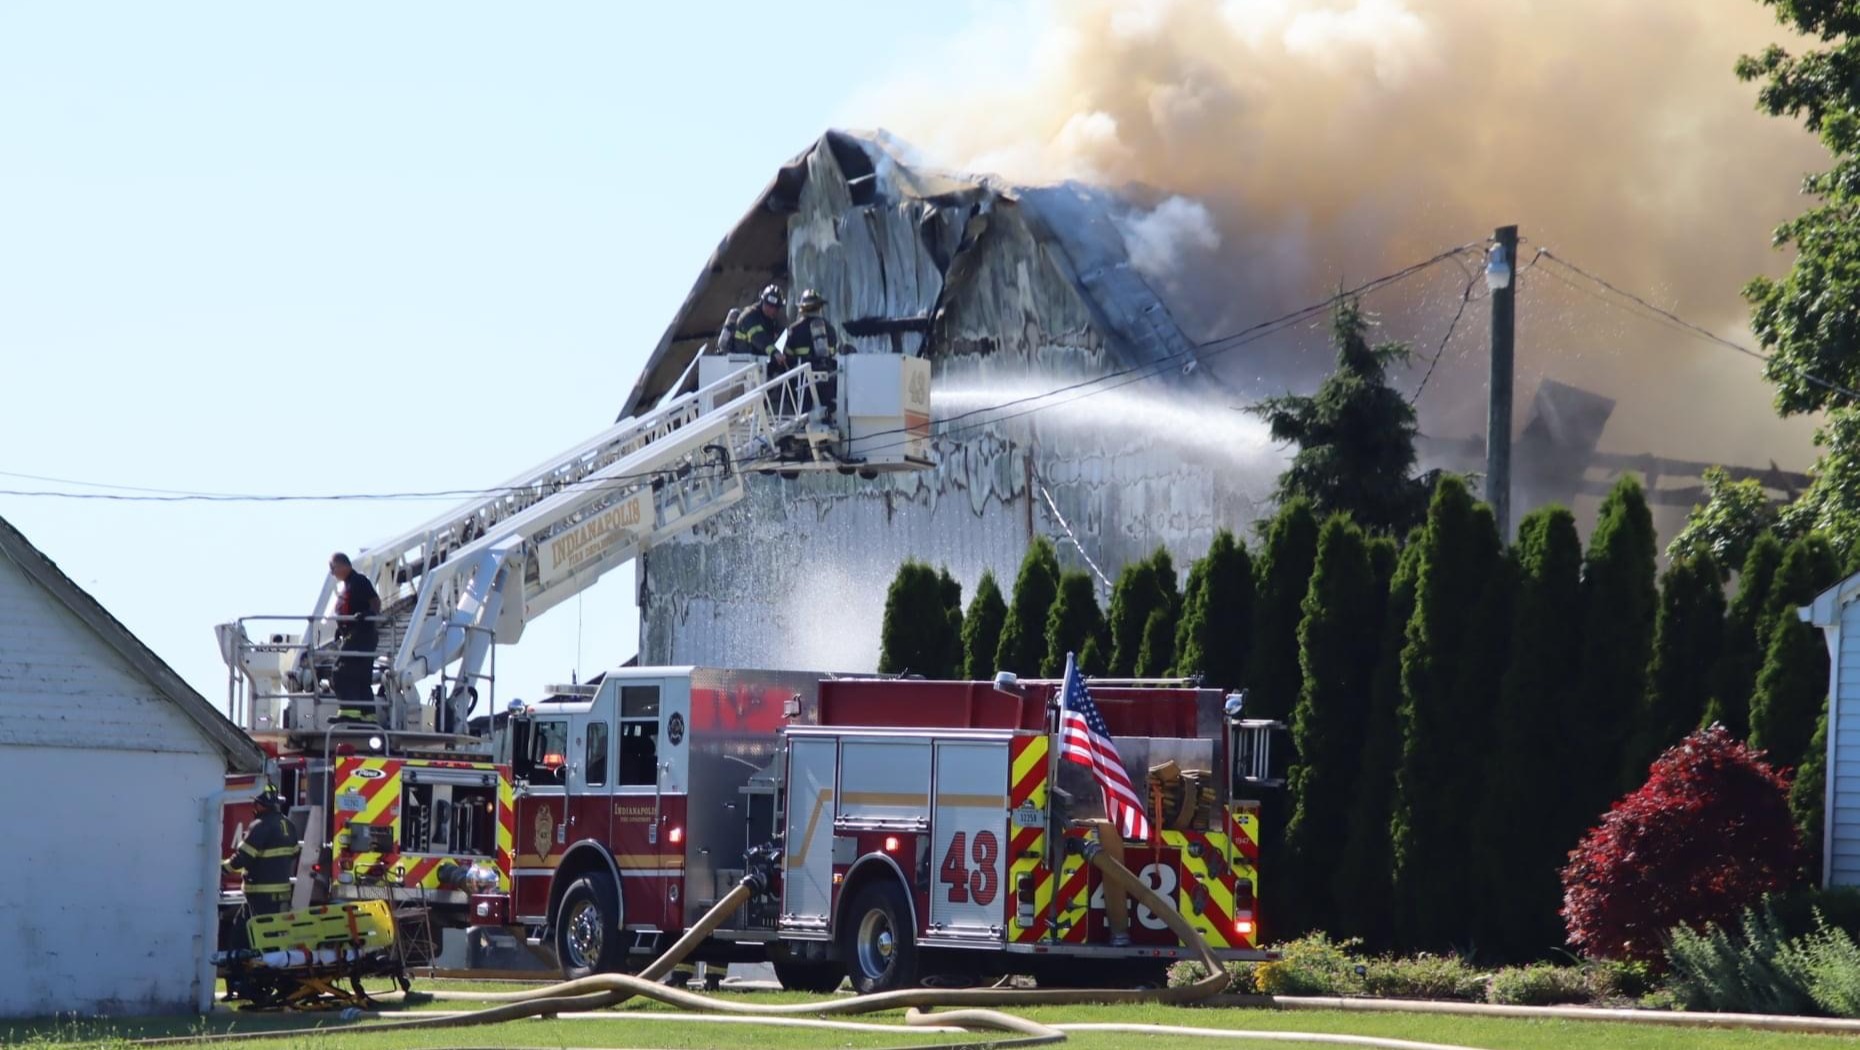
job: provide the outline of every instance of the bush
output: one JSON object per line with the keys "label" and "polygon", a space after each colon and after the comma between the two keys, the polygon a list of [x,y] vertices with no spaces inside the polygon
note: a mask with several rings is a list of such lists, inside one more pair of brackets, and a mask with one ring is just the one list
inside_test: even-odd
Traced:
{"label": "bush", "polygon": [[1647,783],[1615,804],[1599,826],[1583,839],[1564,872],[1564,915],[1571,944],[1592,958],[1660,959],[1664,934],[1678,925],[1701,930],[1707,923],[1728,923],[1767,894],[1787,888],[1799,877],[1799,843],[1787,802],[1787,782],[1718,725],[1692,734],[1655,761]]}
{"label": "bush", "polygon": [[1586,1003],[1596,997],[1590,977],[1581,968],[1543,963],[1537,963],[1522,967],[1504,969],[1495,974],[1490,982],[1487,996],[1490,1002],[1509,1005],[1541,1006]]}
{"label": "bush", "polygon": [[[1207,969],[1201,962],[1194,960],[1184,960],[1171,965],[1167,972],[1167,986],[1172,988],[1189,986],[1198,983],[1207,974]],[[1254,963],[1235,962],[1227,964],[1226,968],[1230,983],[1224,991],[1229,994],[1255,994],[1258,990],[1254,981]]]}
{"label": "bush", "polygon": [[1779,967],[1802,985],[1821,1011],[1835,1016],[1849,1018],[1860,1017],[1860,948],[1846,932],[1820,922],[1815,932],[1784,945],[1779,955]]}
{"label": "bush", "polygon": [[1477,1001],[1484,996],[1484,980],[1473,972],[1459,957],[1450,955],[1432,955],[1424,953],[1410,958],[1387,957],[1368,960],[1362,980],[1366,993],[1375,997]]}
{"label": "bush", "polygon": [[1258,964],[1253,971],[1253,979],[1259,991],[1269,995],[1310,996],[1341,996],[1362,993],[1363,982],[1349,953],[1359,942],[1352,940],[1333,942],[1323,933],[1316,933],[1278,946],[1279,959]]}
{"label": "bush", "polygon": [[1852,887],[1817,888],[1805,887],[1791,892],[1766,898],[1766,904],[1774,914],[1786,936],[1793,938],[1814,933],[1822,924],[1860,938],[1860,889]]}
{"label": "bush", "polygon": [[1682,926],[1672,930],[1666,952],[1672,975],[1671,987],[1678,1001],[1687,1009],[1724,1012],[1794,1014],[1810,1012],[1815,1002],[1805,986],[1778,961],[1786,942],[1772,909],[1745,909],[1739,933],[1714,923],[1699,933]]}
{"label": "bush", "polygon": [[1640,1001],[1656,990],[1658,981],[1652,966],[1645,962],[1621,960],[1603,960],[1587,963],[1583,969],[1594,999],[1602,1000],[1617,1000]]}

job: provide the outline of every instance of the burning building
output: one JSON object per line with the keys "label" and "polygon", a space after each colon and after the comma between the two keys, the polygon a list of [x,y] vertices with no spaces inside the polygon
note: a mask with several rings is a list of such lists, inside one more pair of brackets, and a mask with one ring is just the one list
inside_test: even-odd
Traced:
{"label": "burning building", "polygon": [[683,541],[650,551],[639,572],[643,661],[668,664],[716,662],[778,667],[871,667],[875,661],[886,582],[909,556],[947,567],[970,589],[986,567],[1008,581],[1032,536],[1052,535],[1069,563],[1107,572],[1163,544],[1182,562],[1203,553],[1217,526],[1242,526],[1259,514],[1282,457],[1184,333],[1161,296],[1132,262],[1123,197],[1075,183],[1027,187],[912,167],[887,138],[831,131],[781,169],[710,259],[621,410],[633,413],[694,382],[691,365],[730,308],[749,303],[765,283],[817,289],[859,351],[913,354],[932,361],[935,470],[871,482],[847,476],[768,480],[741,506]]}

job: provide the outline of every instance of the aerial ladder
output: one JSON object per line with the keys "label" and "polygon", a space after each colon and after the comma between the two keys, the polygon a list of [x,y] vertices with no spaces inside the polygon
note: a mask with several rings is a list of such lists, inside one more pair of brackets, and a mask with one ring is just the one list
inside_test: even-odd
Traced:
{"label": "aerial ladder", "polygon": [[[448,511],[353,557],[354,570],[372,581],[382,601],[373,671],[380,729],[429,747],[468,745],[465,728],[480,687],[494,681],[494,646],[518,642],[527,623],[648,550],[710,520],[745,497],[750,475],[834,471],[865,476],[928,468],[929,362],[893,354],[850,354],[840,357],[833,385],[805,364],[770,378],[761,358],[708,354],[699,356],[664,400]],[[308,617],[253,616],[216,627],[222,654],[229,667],[229,713],[255,735],[282,735],[308,751],[341,731],[328,675],[335,664],[337,582],[327,577]],[[435,676],[440,680],[423,696],[421,686]]]}

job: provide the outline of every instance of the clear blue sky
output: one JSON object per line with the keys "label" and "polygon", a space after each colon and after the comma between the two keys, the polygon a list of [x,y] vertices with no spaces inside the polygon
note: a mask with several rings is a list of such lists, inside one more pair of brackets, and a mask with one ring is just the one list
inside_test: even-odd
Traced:
{"label": "clear blue sky", "polygon": [[[58,2],[0,8],[0,472],[172,489],[280,493],[417,491],[490,486],[607,425],[705,258],[779,165],[851,109],[860,91],[960,29],[974,8],[869,2],[501,5],[455,2],[317,6]],[[226,680],[210,627],[242,614],[308,612],[331,549],[356,549],[422,521],[444,503],[181,504],[113,503],[0,496],[3,515],[211,699],[222,699]],[[632,655],[637,637],[630,571],[607,580],[553,613],[499,657],[500,699],[526,695],[580,663],[584,675]],[[0,489],[61,487],[0,475]]]}

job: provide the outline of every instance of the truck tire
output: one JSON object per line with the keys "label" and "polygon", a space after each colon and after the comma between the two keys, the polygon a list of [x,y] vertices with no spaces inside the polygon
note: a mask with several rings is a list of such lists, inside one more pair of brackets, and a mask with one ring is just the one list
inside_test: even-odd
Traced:
{"label": "truck tire", "polygon": [[902,887],[892,878],[880,878],[863,886],[841,917],[840,953],[855,993],[868,994],[915,986],[918,981],[918,962],[909,904]]}
{"label": "truck tire", "polygon": [[783,945],[771,945],[767,957],[784,990],[822,994],[830,993],[838,989],[846,975],[846,968],[836,960],[810,960],[798,958],[789,953]]}
{"label": "truck tire", "polygon": [[619,925],[619,893],[609,874],[595,871],[575,881],[564,894],[554,922],[554,943],[560,967],[566,979],[575,979],[592,974],[621,971],[628,954]]}

